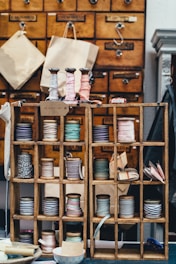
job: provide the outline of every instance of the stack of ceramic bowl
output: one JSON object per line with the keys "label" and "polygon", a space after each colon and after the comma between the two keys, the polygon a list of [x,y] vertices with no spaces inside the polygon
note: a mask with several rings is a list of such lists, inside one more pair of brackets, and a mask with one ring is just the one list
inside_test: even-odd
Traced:
{"label": "stack of ceramic bowl", "polygon": [[19,141],[28,141],[32,140],[32,124],[30,123],[17,123],[16,128],[16,140]]}
{"label": "stack of ceramic bowl", "polygon": [[93,140],[95,143],[102,142],[109,142],[109,134],[108,125],[97,125],[93,127]]}
{"label": "stack of ceramic bowl", "polygon": [[147,218],[153,218],[151,219],[159,218],[161,217],[162,209],[162,205],[160,200],[152,200],[148,199],[144,201],[144,216]]}
{"label": "stack of ceramic bowl", "polygon": [[44,215],[53,216],[58,215],[59,206],[58,202],[58,198],[54,197],[45,197],[43,201],[43,213]]}
{"label": "stack of ceramic bowl", "polygon": [[32,197],[21,197],[20,200],[20,214],[23,215],[33,215],[34,211],[34,198]]}

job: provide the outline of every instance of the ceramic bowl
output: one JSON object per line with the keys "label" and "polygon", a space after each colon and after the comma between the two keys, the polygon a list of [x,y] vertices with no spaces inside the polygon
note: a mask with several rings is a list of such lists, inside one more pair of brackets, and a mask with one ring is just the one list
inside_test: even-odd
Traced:
{"label": "ceramic bowl", "polygon": [[53,253],[54,261],[55,259],[56,263],[63,264],[77,264],[81,263],[84,258],[85,251],[83,248],[83,251],[81,255],[71,256],[66,256],[62,255],[62,247],[57,247],[53,249]]}

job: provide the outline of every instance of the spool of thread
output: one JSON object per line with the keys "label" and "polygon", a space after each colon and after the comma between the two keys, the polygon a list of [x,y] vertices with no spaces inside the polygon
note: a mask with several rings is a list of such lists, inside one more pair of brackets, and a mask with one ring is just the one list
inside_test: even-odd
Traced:
{"label": "spool of thread", "polygon": [[109,160],[107,159],[100,158],[96,158],[94,161],[94,178],[97,180],[107,180],[109,177]]}
{"label": "spool of thread", "polygon": [[55,120],[44,120],[43,123],[43,140],[46,141],[57,141],[58,139],[57,135],[58,131],[57,121]]}
{"label": "spool of thread", "polygon": [[22,152],[22,153],[18,155],[17,166],[17,177],[20,178],[32,178],[33,176],[33,172],[32,159],[32,155],[28,153],[24,152]]}
{"label": "spool of thread", "polygon": [[19,235],[19,242],[24,243],[32,244],[33,242],[33,232],[31,231],[26,231],[28,230],[24,231],[21,231]]}
{"label": "spool of thread", "polygon": [[122,218],[130,218],[134,217],[134,206],[135,208],[134,201],[134,196],[122,195],[120,196],[119,197],[119,216]]}
{"label": "spool of thread", "polygon": [[96,215],[99,217],[103,217],[109,214],[110,214],[110,195],[108,194],[99,194],[97,195],[96,196],[96,202],[97,206]]}
{"label": "spool of thread", "polygon": [[69,157],[71,158],[67,158],[65,159],[66,175],[67,179],[72,180],[78,180],[83,178],[82,173],[82,167],[81,169],[82,160],[79,158],[75,158]]}
{"label": "spool of thread", "polygon": [[49,179],[53,179],[54,177],[54,159],[52,158],[42,158],[41,161],[41,177],[39,178]]}
{"label": "spool of thread", "polygon": [[67,197],[66,211],[66,215],[72,217],[78,217],[82,215],[82,209],[80,207],[80,197],[81,195],[77,193],[70,193],[66,195]]}
{"label": "spool of thread", "polygon": [[55,232],[52,230],[43,230],[42,233],[42,242],[41,240],[42,244],[41,242],[42,245],[41,246],[43,253],[52,253],[53,250],[56,246]]}
{"label": "spool of thread", "polygon": [[66,241],[73,242],[81,242],[82,241],[81,234],[80,232],[67,232],[66,235]]}
{"label": "spool of thread", "polygon": [[23,215],[33,215],[34,213],[34,198],[32,197],[21,197],[20,200],[20,214]]}
{"label": "spool of thread", "polygon": [[124,143],[129,142],[135,142],[135,131],[134,122],[135,118],[125,117],[121,117],[123,118],[119,118],[117,119],[118,129],[118,142]]}
{"label": "spool of thread", "polygon": [[80,100],[83,101],[89,101],[90,90],[91,88],[89,81],[89,75],[90,69],[85,68],[81,68],[79,69],[81,72],[81,82],[79,94],[80,96]]}
{"label": "spool of thread", "polygon": [[16,128],[16,140],[19,141],[31,141],[32,139],[32,125],[31,123],[27,123],[21,122],[23,123],[17,123]]}
{"label": "spool of thread", "polygon": [[65,141],[76,142],[80,141],[80,124],[79,120],[67,120],[65,126]]}
{"label": "spool of thread", "polygon": [[71,101],[71,102],[75,101],[76,94],[75,89],[75,77],[74,72],[77,70],[74,68],[67,68],[65,69],[66,73],[66,86],[65,97],[64,102],[66,102],[66,103]]}
{"label": "spool of thread", "polygon": [[49,70],[51,75],[50,76],[50,84],[49,88],[48,92],[49,90],[49,96],[45,99],[48,100],[58,100],[58,78],[57,74],[59,70],[58,68],[50,68]]}

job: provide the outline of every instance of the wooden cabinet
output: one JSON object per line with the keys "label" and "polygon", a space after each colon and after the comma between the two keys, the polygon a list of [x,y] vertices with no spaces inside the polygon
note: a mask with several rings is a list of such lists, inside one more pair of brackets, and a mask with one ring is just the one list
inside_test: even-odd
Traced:
{"label": "wooden cabinet", "polygon": [[[84,248],[87,248],[87,225],[88,203],[88,195],[87,191],[88,183],[88,129],[83,129],[88,126],[88,108],[80,105],[81,115],[74,115],[74,111],[75,105],[69,106],[56,102],[52,102],[52,115],[45,109],[49,107],[46,101],[42,107],[40,103],[24,103],[20,108],[16,103],[12,104],[12,124],[11,167],[12,171],[10,189],[11,196],[10,207],[11,216],[10,227],[10,234],[12,241],[18,241],[25,222],[25,230],[32,230],[33,236],[33,243],[38,245],[38,239],[41,238],[42,230],[48,229],[57,230],[59,233],[57,244],[61,245],[63,240],[65,240],[67,232],[72,232],[79,231],[81,239],[84,243]],[[65,158],[67,153],[71,153],[73,158],[79,158],[81,162],[79,169],[82,173],[83,177],[71,179],[67,177]],[[67,196],[71,193],[77,193],[80,197],[80,206],[81,214],[67,215]],[[19,156],[25,153],[31,155],[33,171],[31,178],[24,175],[19,173],[21,164],[19,160]],[[79,125],[80,133],[79,140],[72,140],[72,138],[66,138],[66,122],[75,120]],[[59,199],[58,208],[58,213],[54,214],[50,213],[45,213],[44,208],[44,200],[48,197],[55,197]],[[21,197],[32,197],[34,202],[33,208],[33,213],[21,212]],[[54,173],[48,177],[42,173],[42,161],[50,158],[54,163]],[[55,121],[57,131],[55,140],[45,136],[44,125]],[[30,139],[25,124],[30,124],[32,128],[32,135]],[[58,109],[61,109],[63,106],[65,110],[64,115],[58,115]],[[21,130],[19,124],[23,124],[24,131]]]}
{"label": "wooden cabinet", "polygon": [[[103,259],[126,259],[131,260],[148,259],[163,260],[168,258],[168,106],[164,103],[159,104],[151,103],[131,103],[127,104],[111,104],[103,105],[100,107],[108,109],[109,115],[101,119],[97,119],[95,112],[96,106],[90,106],[89,125],[89,208],[90,216],[89,220],[90,224],[90,253],[92,258]],[[145,123],[144,114],[151,108],[158,108],[158,105],[162,111],[163,121],[163,131],[161,141],[152,141],[144,139],[144,134],[143,127]],[[147,148],[157,148],[161,151],[162,161],[161,165],[164,170],[165,176],[164,184],[156,180],[151,180],[144,175],[143,168],[149,164],[144,164],[145,152]],[[119,137],[119,132],[121,129],[118,125],[118,118],[125,117],[135,117],[129,109],[138,108],[139,119],[134,118],[134,140],[128,142],[122,141]],[[163,231],[161,241],[160,241],[163,246],[163,250],[155,250],[147,246],[147,240],[144,234],[148,224],[157,224],[161,226]],[[125,152],[127,155],[127,164],[126,168],[138,168],[139,178],[133,181],[119,179],[118,164],[119,155]],[[147,199],[152,200],[156,199],[155,193],[150,192],[153,187],[157,189],[157,187],[162,189],[162,196],[161,200],[162,206],[162,213],[156,218],[154,214],[150,216],[145,214],[145,203]],[[116,171],[113,178],[109,168],[109,178],[102,178],[96,175],[99,167],[95,166],[95,160],[100,159],[105,170],[105,164],[101,161],[106,159],[110,162],[114,156],[113,171]],[[128,206],[126,212],[122,212],[126,206],[124,203],[120,208],[120,199],[125,197],[127,198],[135,197],[136,194],[134,214],[129,216],[128,213],[132,208]],[[133,157],[138,154],[138,163],[135,165]],[[96,126],[98,126],[102,129],[97,138],[97,133]],[[129,112],[125,115],[121,109],[128,108]],[[130,235],[130,241],[128,235],[132,229],[135,234]],[[109,202],[104,203],[105,199],[109,198]],[[147,238],[151,236],[148,232]],[[134,192],[130,191],[134,188]],[[99,197],[99,205],[97,201]]]}

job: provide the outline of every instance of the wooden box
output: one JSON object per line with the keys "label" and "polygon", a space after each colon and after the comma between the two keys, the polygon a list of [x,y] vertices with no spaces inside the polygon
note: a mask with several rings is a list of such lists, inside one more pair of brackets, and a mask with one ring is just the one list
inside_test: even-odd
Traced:
{"label": "wooden box", "polygon": [[42,11],[43,9],[43,0],[17,0],[13,1],[13,0],[11,2],[11,10],[14,11],[26,11],[24,12],[33,11]]}
{"label": "wooden box", "polygon": [[[48,13],[47,36],[48,37],[52,37],[50,36],[55,35],[61,37],[63,36],[65,28],[67,22],[71,21],[75,25],[76,33],[77,38],[93,38],[94,36],[94,15],[93,13],[77,12],[73,13],[73,12],[60,12],[56,13]],[[72,30],[68,30],[68,37],[74,37],[73,34],[73,30],[71,29]]]}
{"label": "wooden box", "polygon": [[113,93],[115,92],[132,93],[137,93],[142,92],[143,82],[143,72],[141,71],[110,71],[109,80],[109,91]]}
{"label": "wooden box", "polygon": [[44,13],[1,13],[0,16],[0,22],[1,26],[0,37],[4,38],[8,38],[12,36],[15,32],[21,29],[20,26],[20,22],[24,22],[25,24],[25,31],[28,33],[26,34],[28,38],[33,38],[38,39],[47,37],[46,36],[46,14]]}
{"label": "wooden box", "polygon": [[124,40],[129,39],[144,39],[144,14],[138,13],[96,13],[96,38],[100,39],[107,38],[105,39],[110,39],[114,38],[117,39],[121,38],[120,33],[121,35]]}
{"label": "wooden box", "polygon": [[143,67],[144,65],[144,58],[143,60],[144,54],[144,42],[139,40],[135,41],[135,40],[126,41],[121,45],[120,46],[116,45],[113,41],[101,40],[97,40],[95,44],[99,46],[99,50],[96,62],[96,66],[99,67],[117,67],[120,69],[129,69],[132,67]]}
{"label": "wooden box", "polygon": [[44,0],[44,10],[47,11],[55,11],[53,12],[58,11],[76,11],[76,0],[59,1],[55,0]]}
{"label": "wooden box", "polygon": [[80,11],[110,11],[110,0],[106,0],[96,1],[98,2],[91,0],[93,1],[89,0],[91,1],[78,1],[78,5],[77,10]]}
{"label": "wooden box", "polygon": [[133,0],[132,1],[128,0],[112,0],[112,11],[135,11],[144,12],[145,8],[145,0],[137,0],[133,1]]}

